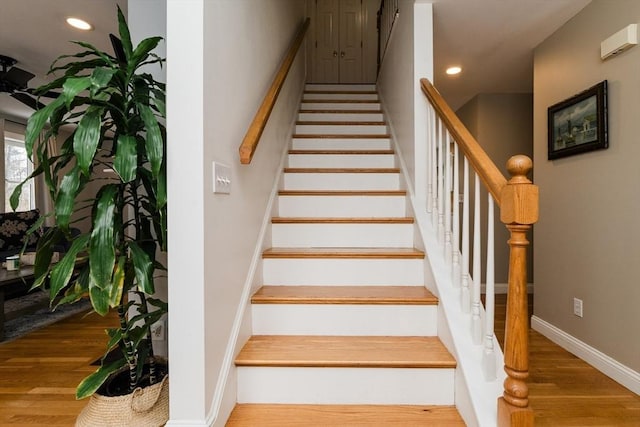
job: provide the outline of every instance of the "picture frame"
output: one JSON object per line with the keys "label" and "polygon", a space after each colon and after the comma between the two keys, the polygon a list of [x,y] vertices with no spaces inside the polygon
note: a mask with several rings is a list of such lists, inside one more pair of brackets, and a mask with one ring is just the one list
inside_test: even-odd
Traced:
{"label": "picture frame", "polygon": [[548,159],[552,160],[581,153],[608,148],[608,142],[607,79],[588,89],[548,108]]}

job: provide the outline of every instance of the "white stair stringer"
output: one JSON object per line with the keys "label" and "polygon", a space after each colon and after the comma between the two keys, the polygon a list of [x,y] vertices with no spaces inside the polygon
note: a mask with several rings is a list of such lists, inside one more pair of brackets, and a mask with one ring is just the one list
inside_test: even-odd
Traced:
{"label": "white stair stringer", "polygon": [[[456,401],[456,361],[438,339],[441,313],[437,303],[423,304],[403,298],[352,297],[346,302],[337,302],[339,293],[330,288],[365,289],[364,293],[394,295],[401,288],[425,290],[425,261],[423,252],[414,249],[416,238],[413,220],[406,221],[408,201],[397,167],[398,163],[380,107],[375,88],[365,86],[307,85],[282,179],[270,235],[272,247],[263,252],[262,277],[264,288],[328,288],[321,291],[330,295],[323,303],[318,296],[305,301],[253,302],[251,307],[252,337],[237,357],[237,403],[288,404],[453,405]],[[336,350],[328,356],[316,355],[314,348]],[[372,347],[358,347],[361,338],[369,339]],[[254,338],[264,344],[257,349],[251,343]],[[368,288],[385,288],[384,292],[374,292]]]}
{"label": "white stair stringer", "polygon": [[[507,374],[503,370],[504,356],[501,348],[494,335],[494,347],[497,369],[497,378],[492,381],[485,381],[482,370],[482,357],[477,345],[471,340],[471,315],[462,311],[460,289],[453,286],[450,267],[446,263],[438,241],[437,229],[432,225],[430,216],[424,206],[424,200],[416,196],[409,185],[407,190],[409,203],[416,220],[417,230],[425,247],[425,252],[429,254],[426,260],[426,274],[433,279],[435,289],[434,293],[438,295],[441,308],[438,312],[438,336],[456,359],[457,363],[455,374],[455,404],[467,426],[493,427],[497,426],[497,399],[503,395],[503,384]],[[404,176],[407,176],[407,168],[396,140],[392,140],[392,146],[398,155],[398,164]],[[390,132],[393,138],[395,134],[393,126],[390,122]],[[484,316],[484,309],[481,305],[481,316]]]}

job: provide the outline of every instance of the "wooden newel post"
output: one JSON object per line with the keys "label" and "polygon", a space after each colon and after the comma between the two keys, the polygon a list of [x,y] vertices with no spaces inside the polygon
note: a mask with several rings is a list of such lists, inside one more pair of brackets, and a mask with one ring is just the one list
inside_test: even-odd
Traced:
{"label": "wooden newel post", "polygon": [[526,261],[529,242],[526,236],[532,225],[538,220],[539,202],[538,188],[527,177],[533,166],[531,159],[521,154],[508,159],[507,168],[511,177],[501,194],[501,220],[510,232],[509,246],[510,252],[504,357],[507,376],[504,382],[504,394],[498,401],[498,423],[500,427],[513,426],[524,427],[533,426],[533,412],[529,405],[526,380],[529,374],[527,275]]}

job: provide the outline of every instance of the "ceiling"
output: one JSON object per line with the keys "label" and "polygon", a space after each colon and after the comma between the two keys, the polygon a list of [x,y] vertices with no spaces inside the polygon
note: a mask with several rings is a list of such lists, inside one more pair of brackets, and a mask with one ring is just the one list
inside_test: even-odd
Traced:
{"label": "ceiling", "polygon": [[[478,93],[532,92],[532,49],[583,8],[591,0],[434,0],[434,16],[435,84],[455,110]],[[47,80],[46,73],[51,63],[58,55],[78,52],[70,40],[83,40],[105,50],[111,50],[107,33],[117,33],[116,4],[120,3],[126,14],[126,0],[1,0],[0,12],[0,54],[10,56],[18,60],[17,66],[37,75],[29,84],[34,88]],[[0,92],[0,115],[25,120],[33,111],[6,94]],[[79,16],[91,22],[96,28],[88,33],[69,28],[64,21],[67,16]],[[453,64],[462,65],[463,73],[453,78],[444,75],[444,69]]]}

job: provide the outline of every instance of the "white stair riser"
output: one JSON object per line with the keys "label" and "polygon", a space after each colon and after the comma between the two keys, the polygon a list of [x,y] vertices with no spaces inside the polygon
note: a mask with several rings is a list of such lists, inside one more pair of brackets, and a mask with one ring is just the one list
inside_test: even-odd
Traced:
{"label": "white stair riser", "polygon": [[376,84],[312,84],[305,84],[305,90],[310,91],[314,90],[317,91],[376,91]]}
{"label": "white stair riser", "polygon": [[348,121],[352,122],[365,121],[383,121],[384,117],[382,113],[298,113],[298,121]]}
{"label": "white stair riser", "polygon": [[333,102],[314,102],[310,101],[308,102],[302,102],[300,109],[307,110],[374,110],[378,110],[381,108],[381,104],[378,102],[367,102],[349,103],[339,102],[341,103]]}
{"label": "white stair riser", "polygon": [[454,405],[454,369],[382,368],[301,368],[239,367],[237,371],[238,381],[238,403],[337,404],[396,404],[419,405]]}
{"label": "white stair riser", "polygon": [[309,173],[284,173],[284,188],[288,190],[396,190],[400,189],[399,173]]}
{"label": "white stair riser", "polygon": [[377,154],[373,155],[355,154],[290,154],[288,157],[288,167],[295,168],[391,168],[395,167],[395,159],[393,154]]}
{"label": "white stair riser", "polygon": [[358,125],[354,124],[340,125],[317,125],[296,125],[295,134],[310,135],[320,135],[324,134],[333,135],[386,135],[388,131],[386,125]]}
{"label": "white stair riser", "polygon": [[437,306],[433,305],[353,305],[331,304],[252,304],[253,335],[319,335],[342,336],[437,336]]}
{"label": "white stair riser", "polygon": [[389,138],[305,138],[293,138],[292,149],[335,150],[352,150],[391,149],[391,143]]}
{"label": "white stair riser", "polygon": [[406,201],[404,196],[278,196],[279,206],[278,215],[286,217],[396,217],[406,215]]}
{"label": "white stair riser", "polygon": [[424,268],[422,259],[314,259],[305,258],[301,259],[288,259],[277,258],[263,260],[263,280],[266,285],[302,285],[338,286],[361,285],[417,286],[424,284]]}
{"label": "white stair riser", "polygon": [[272,247],[358,247],[362,248],[371,247],[384,247],[388,248],[407,247],[413,247],[413,224],[272,224]]}
{"label": "white stair riser", "polygon": [[341,93],[334,94],[332,93],[304,93],[303,98],[305,100],[378,100],[378,95],[374,93],[375,94],[361,93],[363,94]]}

